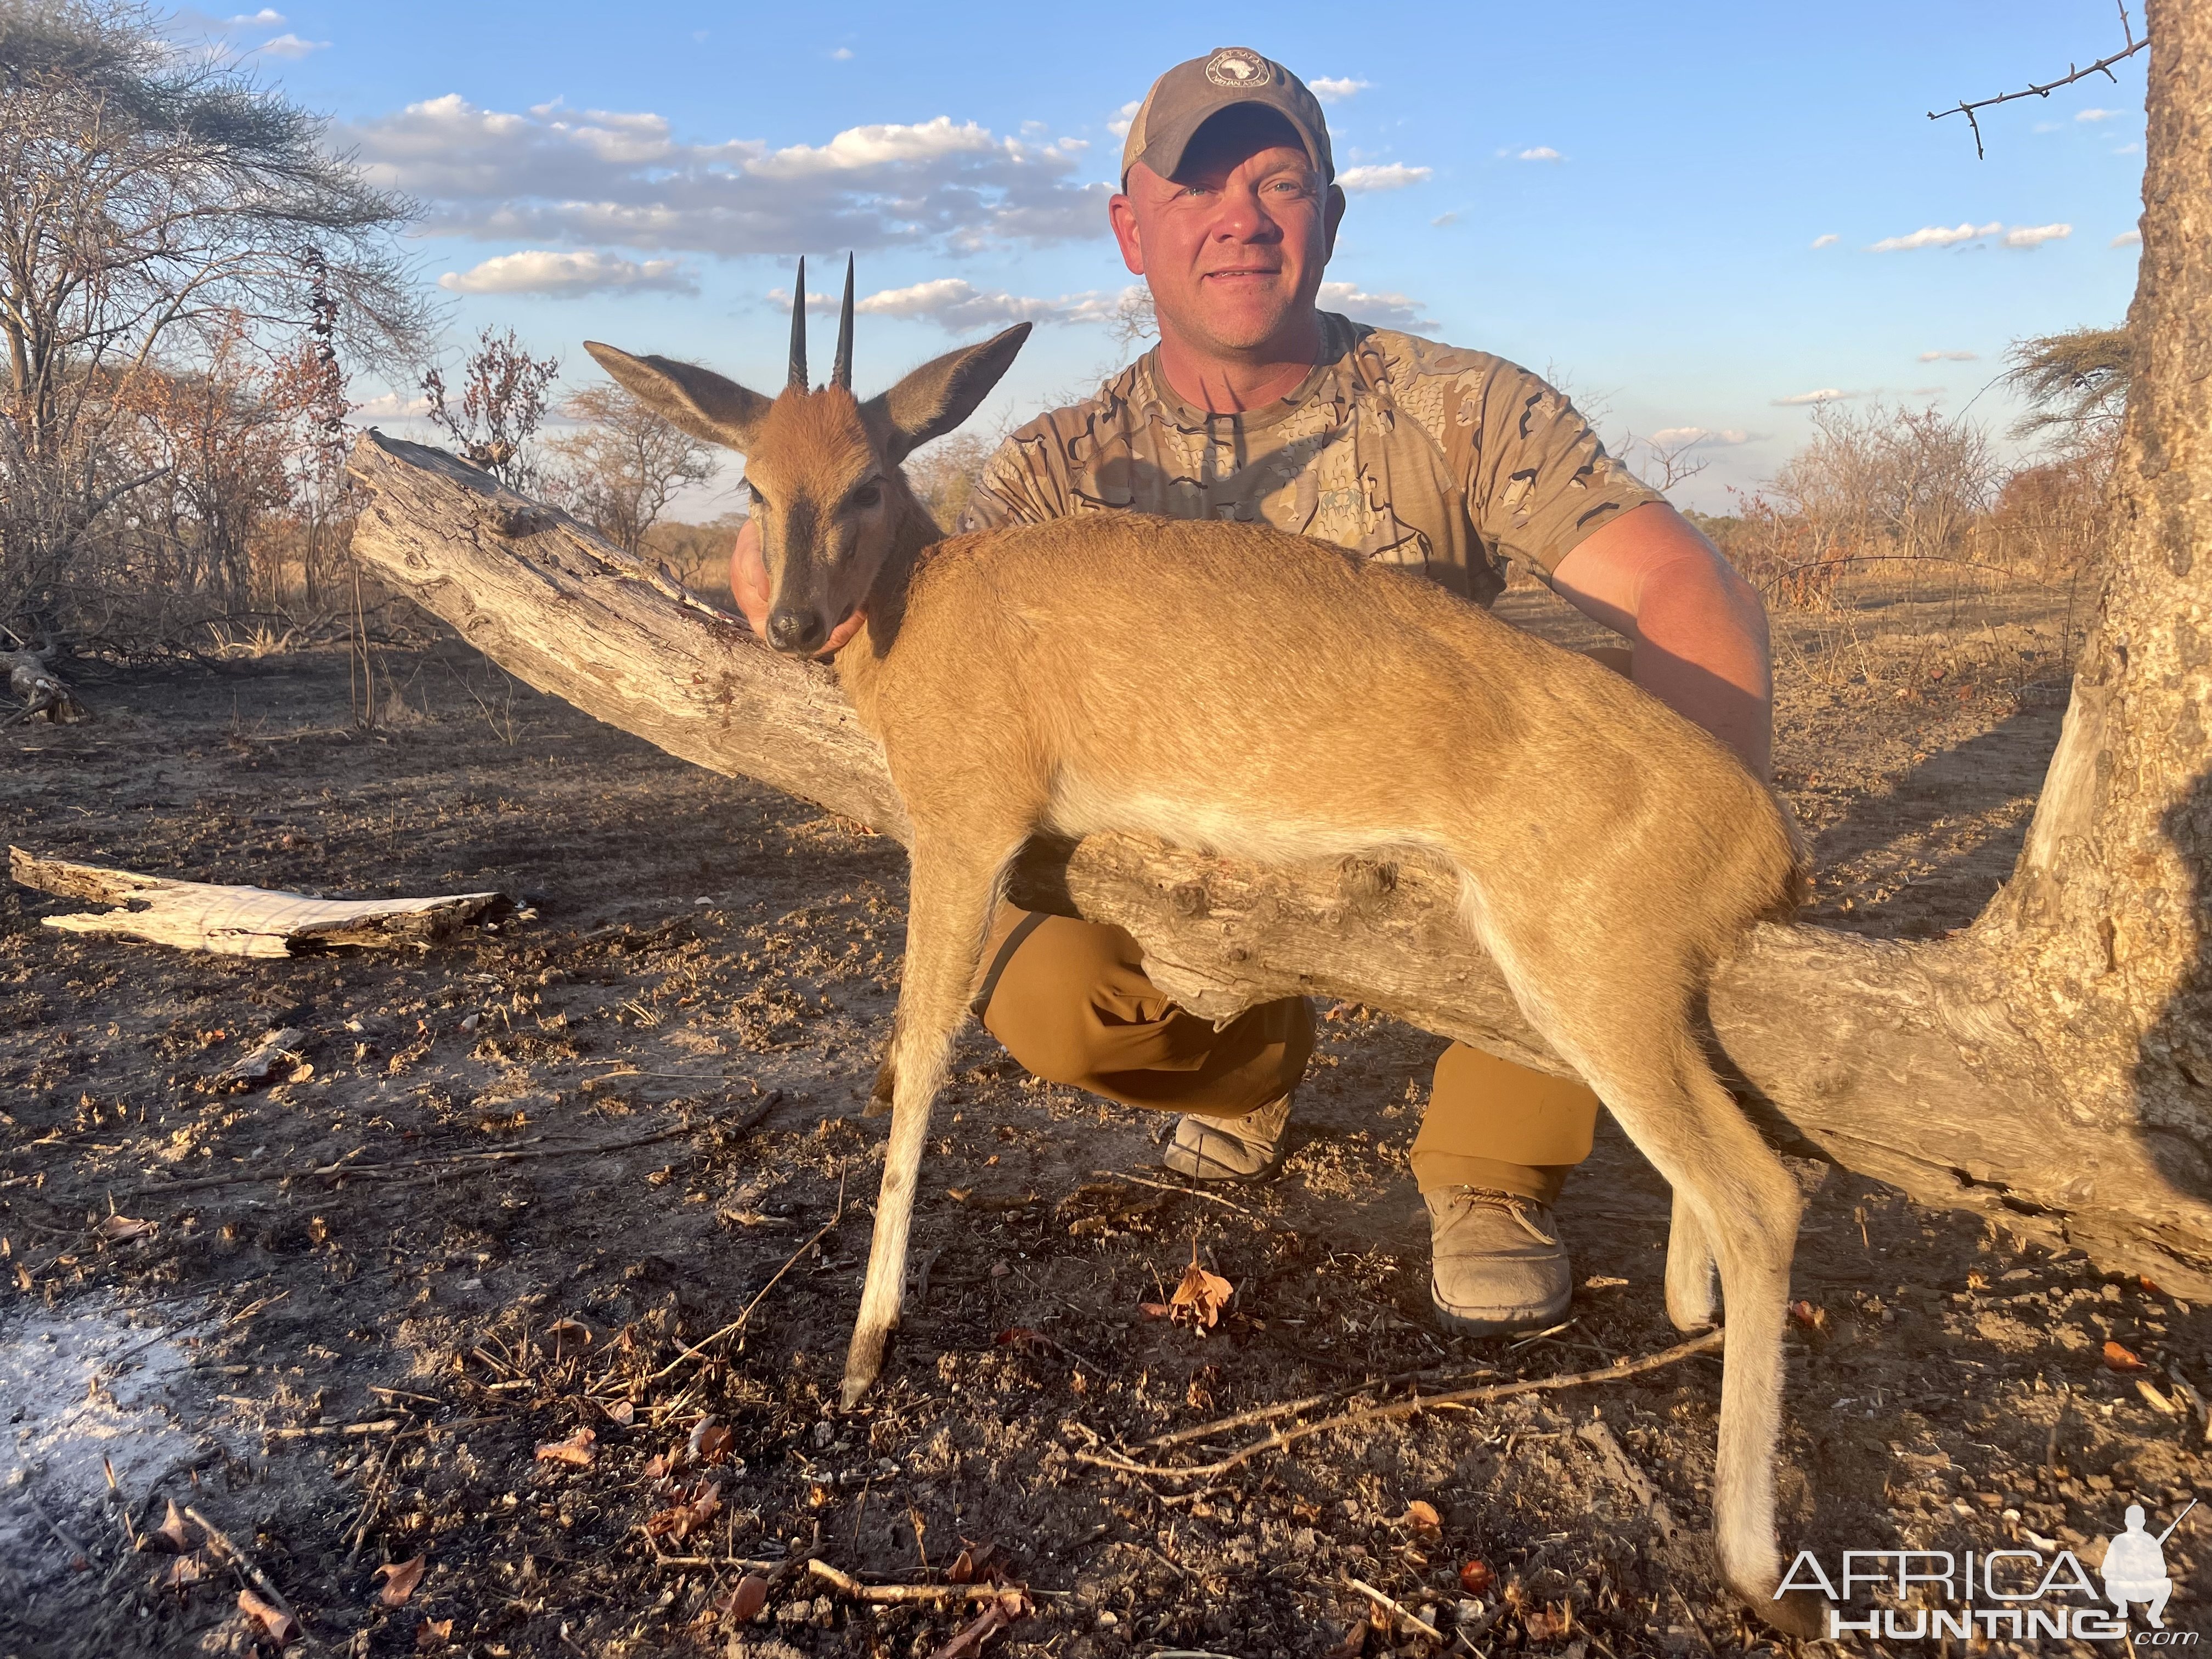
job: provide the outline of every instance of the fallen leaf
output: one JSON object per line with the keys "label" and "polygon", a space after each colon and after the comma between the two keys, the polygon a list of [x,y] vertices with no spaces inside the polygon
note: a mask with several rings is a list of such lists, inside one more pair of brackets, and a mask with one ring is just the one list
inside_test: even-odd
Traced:
{"label": "fallen leaf", "polygon": [[648,1536],[670,1538],[673,1541],[680,1541],[694,1531],[708,1526],[720,1510],[720,1485],[702,1482],[677,1504],[650,1516],[643,1525]]}
{"label": "fallen leaf", "polygon": [[1147,1317],[1165,1318],[1171,1316],[1172,1310],[1168,1304],[1147,1302],[1139,1304],[1139,1310]]}
{"label": "fallen leaf", "polygon": [[418,1626],[415,1638],[415,1650],[419,1653],[440,1653],[448,1645],[454,1620],[448,1618],[441,1620],[423,1620]]}
{"label": "fallen leaf", "polygon": [[947,1188],[949,1196],[957,1202],[965,1203],[972,1194],[973,1188]]}
{"label": "fallen leaf", "polygon": [[249,1587],[240,1590],[237,1603],[239,1610],[260,1626],[263,1632],[281,1649],[299,1639],[301,1632],[296,1621],[283,1609],[264,1600]]}
{"label": "fallen leaf", "polygon": [[167,1571],[160,1581],[161,1587],[181,1590],[203,1581],[208,1575],[208,1565],[204,1557],[196,1553],[191,1554],[179,1554],[173,1559]]}
{"label": "fallen leaf", "polygon": [[1005,1579],[1007,1558],[995,1543],[986,1541],[980,1544],[963,1540],[963,1548],[947,1572],[948,1582],[957,1584],[1002,1583]]}
{"label": "fallen leaf", "polygon": [[1569,1627],[1569,1617],[1560,1611],[1540,1608],[1522,1613],[1523,1626],[1530,1643],[1554,1640],[1565,1634]]}
{"label": "fallen leaf", "polygon": [[2136,1378],[2134,1385],[2141,1396],[2155,1409],[2166,1414],[2179,1414],[2184,1408],[2173,1400],[2162,1394],[2147,1380]]}
{"label": "fallen leaf", "polygon": [[1230,1281],[1207,1271],[1198,1261],[1196,1242],[1194,1238],[1192,1259],[1170,1302],[1170,1319],[1178,1323],[1188,1323],[1199,1329],[1213,1328],[1234,1291]]}
{"label": "fallen leaf", "polygon": [[1411,1502],[1404,1516],[1401,1517],[1400,1524],[1418,1538],[1431,1541],[1438,1540],[1442,1537],[1441,1518],[1437,1510],[1426,1501],[1416,1499]]}
{"label": "fallen leaf", "polygon": [[377,1568],[374,1576],[385,1580],[379,1592],[379,1599],[384,1606],[396,1607],[405,1603],[419,1583],[426,1570],[427,1556],[420,1555],[403,1563],[386,1563]]}
{"label": "fallen leaf", "polygon": [[1805,1300],[1797,1300],[1789,1304],[1789,1313],[1793,1322],[1807,1331],[1821,1332],[1826,1328],[1828,1319],[1826,1309]]}
{"label": "fallen leaf", "polygon": [[1327,1652],[1322,1659],[1357,1659],[1364,1651],[1368,1633],[1370,1627],[1368,1620],[1363,1618],[1353,1625],[1343,1640]]}
{"label": "fallen leaf", "polygon": [[2163,1295],[2164,1293],[2154,1281],[2146,1275],[2137,1275],[2138,1286],[2145,1292],[2154,1295]]}
{"label": "fallen leaf", "polygon": [[139,1547],[144,1551],[182,1555],[192,1547],[187,1534],[185,1518],[173,1502],[169,1501],[164,1522],[160,1528],[142,1534]]}
{"label": "fallen leaf", "polygon": [[597,1402],[609,1419],[623,1428],[631,1425],[635,1419],[635,1408],[633,1403],[625,1398],[611,1401],[602,1401]]}
{"label": "fallen leaf", "polygon": [[596,1455],[592,1446],[597,1436],[592,1429],[586,1427],[579,1429],[567,1440],[538,1443],[534,1455],[538,1460],[556,1462],[578,1466],[588,1466]]}
{"label": "fallen leaf", "polygon": [[1041,1359],[1053,1358],[1060,1351],[1060,1345],[1032,1328],[1023,1327],[1013,1327],[999,1333],[995,1339],[996,1344],[1016,1348],[1032,1358]]}
{"label": "fallen leaf", "polygon": [[734,1587],[715,1603],[716,1609],[739,1623],[747,1623],[758,1615],[767,1605],[769,1589],[767,1579],[758,1575],[749,1573],[744,1576]]}
{"label": "fallen leaf", "polygon": [[1630,1282],[1627,1279],[1603,1274],[1589,1277],[1584,1282],[1584,1288],[1593,1291],[1626,1287]]}
{"label": "fallen leaf", "polygon": [[157,1231],[157,1222],[112,1213],[102,1219],[94,1230],[104,1243],[117,1243],[151,1236]]}
{"label": "fallen leaf", "polygon": [[1002,1259],[993,1264],[988,1273],[988,1276],[993,1279],[1000,1279],[1010,1276],[1012,1271],[1007,1262]]}
{"label": "fallen leaf", "polygon": [[973,1659],[990,1637],[1019,1620],[1028,1612],[1026,1599],[1016,1591],[993,1601],[984,1612],[932,1655],[930,1659]]}
{"label": "fallen leaf", "polygon": [[1479,1559],[1472,1559],[1464,1563],[1459,1570],[1459,1579],[1462,1590],[1470,1596],[1480,1596],[1487,1593],[1494,1581],[1492,1571],[1486,1562]]}
{"label": "fallen leaf", "polygon": [[2103,1359],[2107,1368],[2115,1372],[2128,1373],[2149,1369],[2137,1355],[2116,1340],[2107,1340],[2102,1348]]}
{"label": "fallen leaf", "polygon": [[562,1317],[549,1326],[547,1334],[554,1338],[556,1358],[561,1356],[565,1340],[580,1348],[590,1346],[596,1338],[587,1325],[572,1317]]}
{"label": "fallen leaf", "polygon": [[693,1461],[708,1465],[719,1464],[727,1460],[733,1446],[734,1436],[732,1429],[703,1418],[694,1428],[689,1441],[689,1451]]}

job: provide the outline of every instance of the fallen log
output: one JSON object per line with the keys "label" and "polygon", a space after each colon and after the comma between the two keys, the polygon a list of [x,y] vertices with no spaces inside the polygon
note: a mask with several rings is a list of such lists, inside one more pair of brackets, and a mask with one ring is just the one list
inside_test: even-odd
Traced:
{"label": "fallen log", "polygon": [[[1778,1141],[1892,1183],[1923,1202],[1978,1212],[2046,1244],[2079,1246],[2109,1269],[2146,1274],[2175,1294],[2212,1297],[2212,1215],[2196,1125],[2151,1130],[2105,1073],[2070,1064],[2027,972],[2021,908],[1997,903],[1975,928],[1937,943],[1893,944],[1808,927],[1763,927],[1714,986],[1709,1012],[1723,1056],[1749,1104]],[[907,827],[882,759],[826,668],[776,657],[744,627],[559,512],[522,498],[443,453],[369,432],[355,447],[350,472],[367,494],[353,548],[387,585],[439,615],[507,672],[679,757],[722,774],[753,777],[899,838]],[[1143,943],[1154,978],[1187,1006],[1213,1018],[1291,993],[1357,1000],[1523,1064],[1566,1073],[1516,1009],[1497,969],[1457,923],[1455,884],[1421,859],[1267,870],[1119,835],[1031,847],[1012,874],[1013,897],[1028,907],[1122,924]]]}
{"label": "fallen log", "polygon": [[116,933],[179,948],[231,956],[280,957],[330,947],[426,946],[463,926],[512,908],[512,901],[498,892],[361,901],[325,900],[281,890],[190,882],[38,857],[19,848],[9,848],[10,874],[18,884],[61,896],[125,907],[105,912],[82,912],[42,918],[45,927],[80,933]]}

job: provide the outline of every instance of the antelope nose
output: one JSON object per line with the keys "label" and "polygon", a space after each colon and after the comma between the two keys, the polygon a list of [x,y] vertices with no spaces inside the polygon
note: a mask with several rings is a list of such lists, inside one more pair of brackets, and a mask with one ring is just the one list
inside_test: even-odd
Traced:
{"label": "antelope nose", "polygon": [[829,634],[821,614],[815,611],[800,611],[780,609],[771,613],[768,624],[769,642],[778,651],[797,653],[811,653],[819,649]]}

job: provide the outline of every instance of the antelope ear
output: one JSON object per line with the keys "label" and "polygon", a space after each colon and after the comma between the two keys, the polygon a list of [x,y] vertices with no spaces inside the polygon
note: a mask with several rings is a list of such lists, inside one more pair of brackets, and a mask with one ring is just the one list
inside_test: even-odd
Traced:
{"label": "antelope ear", "polygon": [[957,428],[1005,374],[1033,326],[1025,321],[981,343],[951,352],[916,369],[865,406],[865,412],[886,431],[886,458],[896,465],[917,447]]}
{"label": "antelope ear", "polygon": [[584,349],[618,384],[678,428],[702,440],[749,453],[759,424],[773,401],[700,366],[654,356],[635,356],[600,343],[586,341]]}

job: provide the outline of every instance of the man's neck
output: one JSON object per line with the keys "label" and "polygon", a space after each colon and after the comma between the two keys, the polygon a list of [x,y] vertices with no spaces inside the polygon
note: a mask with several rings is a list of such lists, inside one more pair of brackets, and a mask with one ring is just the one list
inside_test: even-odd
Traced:
{"label": "man's neck", "polygon": [[1315,368],[1322,349],[1323,333],[1318,313],[1310,313],[1301,324],[1248,353],[1228,355],[1197,345],[1163,324],[1158,356],[1160,371],[1171,389],[1188,404],[1215,413],[1243,413],[1281,399],[1293,392]]}

